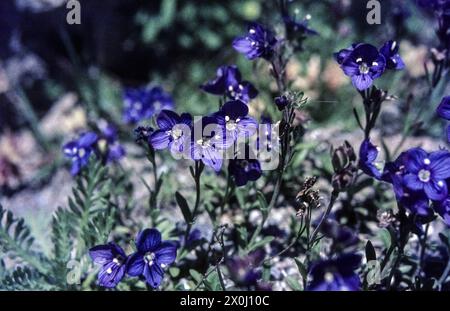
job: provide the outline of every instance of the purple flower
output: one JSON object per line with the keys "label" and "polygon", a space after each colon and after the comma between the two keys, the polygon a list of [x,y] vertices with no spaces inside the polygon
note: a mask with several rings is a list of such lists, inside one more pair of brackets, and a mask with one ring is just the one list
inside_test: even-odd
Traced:
{"label": "purple flower", "polygon": [[265,255],[263,250],[259,249],[251,253],[244,257],[234,256],[228,259],[227,264],[231,279],[239,286],[255,286],[262,275],[261,264],[263,260]]}
{"label": "purple flower", "polygon": [[109,243],[105,245],[98,245],[94,247],[89,250],[89,254],[93,261],[97,264],[101,266],[98,276],[98,284],[103,287],[112,288],[114,287],[121,281],[125,274],[127,257],[124,251],[117,244],[113,243]]}
{"label": "purple flower", "polygon": [[354,254],[346,254],[334,259],[321,261],[314,263],[309,273],[312,278],[311,282],[307,285],[307,290],[314,291],[356,291],[360,289],[360,281],[359,277],[355,272],[361,261],[361,256]]}
{"label": "purple flower", "polygon": [[72,159],[72,163],[71,174],[74,175],[78,174],[82,167],[87,165],[91,154],[94,149],[94,145],[97,141],[98,137],[94,132],[88,132],[81,135],[78,140],[74,140],[67,143],[63,146],[63,152],[65,156]]}
{"label": "purple flower", "polygon": [[192,117],[189,113],[184,113],[180,116],[173,111],[163,110],[159,115],[156,121],[159,129],[152,133],[149,139],[150,142],[155,149],[162,149],[169,148],[173,155],[181,153],[185,150],[185,143],[189,146],[190,128],[192,124]]}
{"label": "purple flower", "polygon": [[[446,120],[450,120],[450,96],[447,96],[443,98],[437,109],[437,113],[439,116],[440,117]],[[450,142],[450,125],[448,125],[446,130],[447,136],[447,141]]]}
{"label": "purple flower", "polygon": [[138,143],[142,142],[146,142],[150,143],[149,140],[150,137],[153,132],[154,131],[152,127],[148,126],[138,126],[134,131],[134,133],[136,138],[136,142]]}
{"label": "purple flower", "polygon": [[381,179],[382,180],[393,185],[395,195],[398,203],[415,215],[426,217],[430,216],[432,213],[430,206],[428,197],[423,190],[419,191],[415,191],[410,189],[406,186],[404,177],[408,172],[406,168],[406,163],[409,156],[407,151],[401,154],[394,162],[390,162],[385,165]]}
{"label": "purple flower", "polygon": [[236,51],[245,55],[248,59],[252,60],[259,57],[269,60],[271,59],[274,53],[275,46],[277,45],[278,41],[272,31],[257,23],[249,23],[248,31],[248,35],[236,38],[233,42],[233,46]]}
{"label": "purple flower", "polygon": [[450,96],[447,96],[443,98],[437,109],[437,112],[440,117],[446,120],[450,120]]}
{"label": "purple flower", "polygon": [[176,243],[171,241],[161,241],[161,233],[155,229],[146,229],[137,235],[136,242],[137,252],[130,256],[127,263],[127,273],[131,276],[143,276],[148,284],[153,288],[157,288],[162,281],[164,274],[164,269],[175,261],[177,250]]}
{"label": "purple flower", "polygon": [[446,198],[448,194],[447,184],[445,180],[450,177],[450,152],[443,150],[436,151],[429,154],[419,147],[408,150],[406,158],[405,165],[407,173],[404,177],[404,184],[410,189],[416,191],[424,190],[427,196],[431,200],[439,201]]}
{"label": "purple flower", "polygon": [[436,202],[434,205],[434,209],[443,219],[447,226],[450,226],[450,199],[448,196],[447,198],[440,202]]}
{"label": "purple flower", "polygon": [[279,111],[283,111],[289,104],[290,102],[289,98],[285,95],[282,95],[275,98],[275,103]]}
{"label": "purple flower", "polygon": [[164,92],[161,87],[154,87],[150,89],[145,88],[131,89],[126,89],[124,93],[124,103],[123,118],[125,123],[136,123],[142,120],[147,119],[165,109],[172,109],[174,105],[173,101],[170,95]]}
{"label": "purple flower", "polygon": [[233,100],[240,100],[246,103],[257,96],[258,92],[255,88],[250,82],[246,81],[242,81],[241,74],[236,66],[222,66],[217,69],[216,79],[213,80],[201,86],[201,89],[209,93],[216,95],[225,95],[229,98]]}
{"label": "purple flower", "polygon": [[339,51],[334,53],[333,56],[337,63],[341,65],[351,53],[359,44],[352,44],[349,48],[343,49]]}
{"label": "purple flower", "polygon": [[260,163],[255,157],[247,144],[242,150],[238,150],[238,154],[236,155],[235,159],[230,160],[228,168],[229,174],[233,176],[235,181],[236,186],[240,187],[246,185],[250,181],[255,181],[262,176],[262,171]]}
{"label": "purple flower", "polygon": [[99,148],[102,153],[106,154],[106,162],[114,162],[120,160],[126,154],[125,150],[123,146],[119,144],[118,139],[117,131],[116,127],[111,124],[105,124],[102,129],[102,134],[98,140],[98,144]]}
{"label": "purple flower", "polygon": [[225,129],[226,133],[226,139],[229,140],[236,141],[240,137],[246,138],[247,137],[253,136],[257,129],[258,125],[256,120],[248,116],[247,117],[249,109],[247,105],[239,100],[234,101],[230,101],[226,103],[221,107],[220,111],[213,115],[215,118],[217,123]]}
{"label": "purple flower", "polygon": [[359,44],[351,51],[346,55],[347,52],[339,51],[337,57],[338,62],[344,58],[342,62],[341,67],[345,74],[350,77],[354,86],[359,90],[364,90],[370,87],[375,79],[381,76],[385,69],[386,64],[385,57],[373,46],[369,44]]}
{"label": "purple flower", "polygon": [[359,166],[362,171],[368,175],[373,177],[377,179],[381,179],[382,172],[377,165],[376,160],[378,156],[378,148],[371,143],[367,138],[361,145],[359,153]]}
{"label": "purple flower", "polygon": [[386,62],[386,69],[392,69],[399,70],[404,69],[405,65],[402,59],[398,53],[399,47],[396,41],[390,40],[389,40],[381,47],[380,52],[385,58]]}
{"label": "purple flower", "polygon": [[195,160],[201,160],[205,165],[213,168],[217,173],[221,169],[223,161],[223,150],[231,146],[235,142],[231,139],[227,139],[226,135],[226,131],[224,127],[218,124],[215,116],[206,116],[194,124],[191,145],[191,157]]}
{"label": "purple flower", "polygon": [[356,244],[360,241],[357,236],[349,227],[342,225],[335,220],[331,219],[328,219],[322,223],[321,232],[326,236],[332,239],[334,243],[338,244],[344,247],[352,246]]}

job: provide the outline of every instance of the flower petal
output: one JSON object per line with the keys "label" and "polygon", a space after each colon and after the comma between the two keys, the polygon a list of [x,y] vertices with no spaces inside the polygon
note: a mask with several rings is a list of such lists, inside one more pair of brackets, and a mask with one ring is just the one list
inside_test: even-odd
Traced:
{"label": "flower petal", "polygon": [[154,132],[150,136],[149,140],[154,149],[161,150],[159,149],[164,149],[168,147],[170,142],[170,136],[167,134],[166,130],[158,130]]}
{"label": "flower petal", "polygon": [[176,258],[177,252],[177,247],[175,243],[168,241],[162,243],[161,244],[157,251],[155,252],[156,258],[157,263],[161,265],[162,264],[168,265],[174,262]]}
{"label": "flower petal", "polygon": [[126,264],[127,268],[127,273],[131,276],[139,276],[143,274],[144,267],[145,263],[143,256],[141,253],[137,252],[130,256]]}
{"label": "flower petal", "polygon": [[154,251],[158,248],[161,243],[161,234],[157,229],[151,228],[153,229],[146,229],[139,234],[136,239],[136,242],[137,248],[140,252],[145,253],[150,251]]}
{"label": "flower petal", "polygon": [[161,283],[164,275],[164,271],[156,264],[152,264],[154,265],[145,265],[144,268],[143,274],[148,284],[153,288],[157,288]]}

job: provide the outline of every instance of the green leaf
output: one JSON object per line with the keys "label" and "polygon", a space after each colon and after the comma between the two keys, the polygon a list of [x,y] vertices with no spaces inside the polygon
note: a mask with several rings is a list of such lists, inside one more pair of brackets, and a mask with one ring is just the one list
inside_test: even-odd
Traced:
{"label": "green leaf", "polygon": [[378,259],[377,258],[376,255],[376,252],[370,240],[368,240],[365,247],[365,251],[367,262]]}
{"label": "green leaf", "polygon": [[268,215],[268,204],[265,197],[261,191],[257,191],[257,198],[259,203],[260,209],[262,213],[264,218],[266,218]]}
{"label": "green leaf", "polygon": [[299,272],[303,279],[304,283],[307,281],[307,277],[308,273],[306,268],[305,266],[298,258],[294,258],[296,264],[298,268]]}
{"label": "green leaf", "polygon": [[189,272],[192,278],[198,283],[202,282],[203,278],[203,277],[200,273],[193,269],[190,269]]}
{"label": "green leaf", "polygon": [[175,194],[175,196],[178,206],[179,206],[184,218],[186,222],[187,223],[191,223],[193,220],[192,214],[190,210],[189,206],[185,198],[177,191]]}
{"label": "green leaf", "polygon": [[285,280],[288,285],[292,290],[297,291],[301,291],[303,290],[302,286],[297,279],[296,279],[291,276],[287,276],[286,278],[285,276]]}
{"label": "green leaf", "polygon": [[248,247],[247,252],[249,253],[269,243],[274,240],[274,237],[272,236],[268,236],[261,240],[253,243]]}
{"label": "green leaf", "polygon": [[176,267],[173,267],[169,268],[169,273],[171,276],[171,277],[175,278],[179,276],[180,272],[180,269]]}

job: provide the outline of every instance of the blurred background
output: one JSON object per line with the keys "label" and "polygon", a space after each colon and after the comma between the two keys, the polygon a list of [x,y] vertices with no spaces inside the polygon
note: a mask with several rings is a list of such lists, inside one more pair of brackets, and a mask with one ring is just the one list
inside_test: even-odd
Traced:
{"label": "blurred background", "polygon": [[[273,106],[276,88],[268,72],[267,62],[248,61],[231,47],[232,39],[245,33],[247,21],[258,21],[279,31],[283,27],[276,0],[191,1],[173,0],[81,0],[81,25],[67,25],[66,18],[68,11],[65,0],[1,0],[0,6],[0,199],[2,204],[27,219],[38,236],[46,238],[46,226],[54,209],[65,204],[72,185],[68,162],[63,157],[60,146],[102,118],[119,127],[120,139],[125,145],[129,156],[123,165],[128,170],[143,171],[146,164],[133,156],[135,150],[133,130],[136,126],[122,123],[123,88],[151,85],[160,85],[173,96],[177,112],[189,112],[194,115],[213,112],[217,107],[217,99],[200,91],[199,85],[213,78],[219,65],[236,64],[241,71],[244,79],[252,82],[261,93],[250,105],[253,117],[268,115],[276,119],[277,113]],[[300,19],[310,15],[309,26],[320,34],[306,38],[302,51],[294,54],[286,68],[291,90],[304,91],[310,102],[302,119],[308,129],[305,141],[325,143],[317,154],[328,158],[329,145],[337,145],[347,138],[357,149],[363,137],[353,117],[352,108],[362,109],[359,96],[333,59],[333,53],[355,42],[367,42],[379,47],[390,38],[400,42],[400,53],[407,65],[404,71],[385,74],[376,85],[388,89],[397,99],[385,105],[376,134],[394,147],[400,139],[407,119],[419,113],[426,126],[416,128],[406,144],[436,147],[443,141],[443,124],[434,117],[434,111],[447,85],[442,86],[430,95],[425,76],[424,63],[431,68],[430,49],[438,43],[435,34],[436,23],[433,14],[418,7],[413,0],[381,0],[382,20],[381,25],[368,25],[366,21],[366,0],[304,0],[290,2],[289,11]],[[184,180],[172,175],[174,188]],[[168,189],[161,197],[173,195],[174,189]]]}

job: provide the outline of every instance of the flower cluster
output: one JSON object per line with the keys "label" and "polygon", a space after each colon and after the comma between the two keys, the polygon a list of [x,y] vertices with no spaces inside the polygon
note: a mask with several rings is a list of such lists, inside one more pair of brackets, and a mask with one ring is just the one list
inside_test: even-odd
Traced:
{"label": "flower cluster", "polygon": [[137,123],[140,121],[151,118],[153,115],[157,114],[164,109],[172,109],[174,106],[173,98],[160,87],[154,87],[152,88],[140,88],[134,89],[130,88],[125,90],[123,96],[124,101],[123,118],[124,122],[129,123]]}
{"label": "flower cluster", "polygon": [[360,150],[360,168],[367,174],[375,178],[392,184],[398,202],[412,213],[425,221],[434,211],[441,215],[449,226],[450,214],[448,184],[450,181],[450,152],[443,149],[428,153],[423,149],[418,147],[410,149],[404,152],[394,161],[385,164],[383,170],[380,169],[380,165],[375,162],[378,155],[378,150],[371,142],[366,140],[363,143]]}
{"label": "flower cluster", "polygon": [[67,143],[63,146],[63,152],[66,157],[72,159],[71,175],[77,175],[80,171],[80,170],[88,164],[91,154],[95,153],[99,159],[101,159],[104,163],[115,162],[121,159],[125,154],[125,150],[123,146],[119,144],[118,140],[117,129],[111,124],[105,124],[100,125],[100,133],[98,134],[92,131],[83,133],[78,138]]}
{"label": "flower cluster", "polygon": [[[146,140],[155,150],[169,149],[173,156],[183,156],[198,161],[212,168],[217,172],[221,170],[224,158],[224,153],[239,140],[244,142],[255,134],[258,128],[258,122],[248,115],[249,111],[248,105],[250,100],[257,96],[257,91],[250,82],[242,80],[238,67],[234,66],[221,66],[217,71],[217,78],[201,86],[203,91],[217,95],[222,95],[230,100],[223,103],[218,111],[194,121],[191,115],[187,113],[178,114],[170,110],[162,110],[155,120],[159,128],[154,131],[150,128],[138,127],[136,131],[140,140]],[[249,159],[247,153],[240,158],[236,154],[236,160],[231,160],[229,170],[236,180],[238,186],[244,185],[250,180],[257,180],[261,175],[261,167],[255,158]]]}
{"label": "flower cluster", "polygon": [[398,53],[399,48],[397,42],[392,40],[386,42],[379,50],[371,44],[361,43],[352,45],[348,48],[342,50],[334,54],[335,59],[340,65],[345,74],[350,77],[354,86],[360,91],[365,90],[372,86],[374,80],[378,78],[387,70],[399,70],[404,68],[404,64],[403,61]]}
{"label": "flower cluster", "polygon": [[145,229],[136,236],[136,244],[137,250],[134,254],[127,256],[122,248],[116,244],[111,242],[105,245],[97,245],[89,250],[89,255],[96,264],[100,266],[100,270],[98,274],[98,284],[103,287],[112,288],[116,287],[126,274],[135,277],[142,277],[152,289],[160,286],[164,276],[164,269],[175,261],[177,252],[177,243],[174,241],[162,241],[160,232],[156,229]]}

